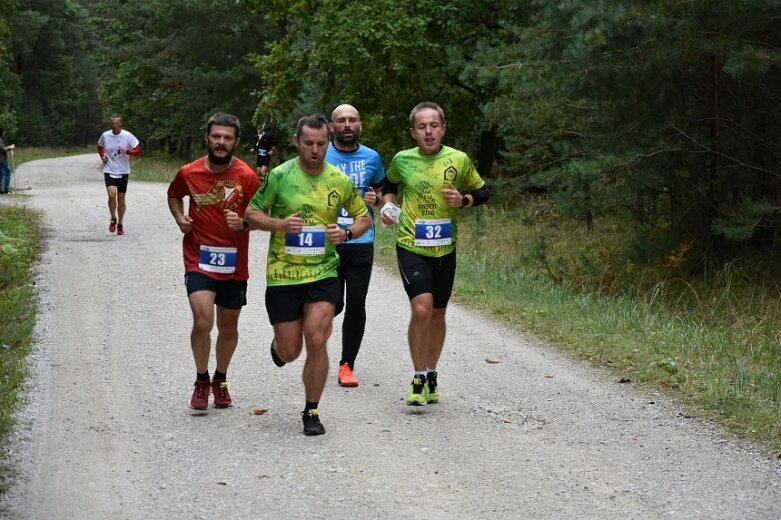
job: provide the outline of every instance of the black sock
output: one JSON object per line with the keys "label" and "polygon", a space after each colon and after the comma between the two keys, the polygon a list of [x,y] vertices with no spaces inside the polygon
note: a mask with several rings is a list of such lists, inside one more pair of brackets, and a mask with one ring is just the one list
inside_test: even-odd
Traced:
{"label": "black sock", "polygon": [[307,401],[305,405],[305,408],[304,413],[306,413],[310,410],[315,409],[319,408],[318,407],[319,402],[311,402]]}
{"label": "black sock", "polygon": [[202,381],[209,382],[210,380],[208,369],[206,372],[202,373],[197,373],[197,379],[198,381]]}
{"label": "black sock", "polygon": [[217,370],[215,370],[212,380],[221,381],[226,381],[226,373],[221,372]]}

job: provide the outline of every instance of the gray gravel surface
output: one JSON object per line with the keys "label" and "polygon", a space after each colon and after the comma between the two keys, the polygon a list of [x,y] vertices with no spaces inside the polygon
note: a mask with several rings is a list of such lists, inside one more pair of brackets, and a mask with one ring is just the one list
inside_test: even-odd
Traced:
{"label": "gray gravel surface", "polygon": [[[687,414],[663,395],[618,382],[619,377],[560,354],[556,349],[455,304],[449,308],[449,330],[440,368],[441,404],[412,410],[403,403],[412,372],[405,339],[409,307],[396,273],[376,267],[368,300],[369,325],[356,370],[362,385],[342,390],[336,383],[341,318],[337,318],[329,351],[333,363],[320,408],[327,435],[304,437],[299,416],[303,406],[302,359],[278,370],[267,354],[272,333],[263,304],[266,233],[253,231],[249,304],[242,314],[239,346],[229,374],[235,406],[195,416],[186,406],[195,374],[189,346],[190,314],[182,281],[181,236],[167,210],[165,185],[130,181],[125,237],[108,234],[103,181],[97,154],[28,163],[18,168],[19,186],[28,178],[33,189],[1,200],[43,210],[47,239],[37,276],[40,305],[27,407],[18,416],[20,424],[8,450],[19,469],[19,482],[0,503],[0,516],[11,519],[257,519],[261,518],[594,519],[772,519],[781,517],[780,466],[772,457]],[[269,410],[263,415],[251,415],[253,409]]]}

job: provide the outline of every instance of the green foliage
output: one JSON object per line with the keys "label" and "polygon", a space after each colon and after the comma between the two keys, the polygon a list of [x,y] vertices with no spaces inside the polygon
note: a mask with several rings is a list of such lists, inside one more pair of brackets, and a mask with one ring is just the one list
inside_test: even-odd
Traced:
{"label": "green foliage", "polygon": [[456,2],[379,0],[375,2],[244,2],[256,6],[267,6],[273,22],[284,26],[284,37],[269,44],[265,52],[256,56],[256,64],[262,73],[266,86],[258,108],[260,114],[271,108],[290,126],[304,113],[327,112],[341,102],[350,102],[360,110],[367,127],[367,141],[389,160],[393,153],[412,144],[407,134],[409,110],[423,99],[437,101],[445,108],[448,118],[448,143],[475,153],[480,143],[474,136],[483,128],[492,126],[482,121],[480,106],[491,94],[490,90],[466,83],[459,76],[480,40],[492,36],[501,19],[515,10],[513,2],[495,2],[496,10],[476,10],[473,3],[462,0]]}
{"label": "green foliage", "polygon": [[739,2],[602,1],[596,2],[525,2],[526,21],[508,24],[504,39],[493,45],[480,47],[466,75],[479,84],[496,85],[496,95],[484,103],[485,116],[496,124],[505,143],[504,156],[530,184],[543,187],[555,196],[562,210],[591,219],[619,211],[647,229],[663,229],[672,236],[689,233],[703,242],[724,239],[773,243],[779,231],[779,172],[781,111],[776,94],[781,78],[778,27],[781,3],[746,0]]}
{"label": "green foliage", "polygon": [[237,115],[244,125],[242,134],[246,143],[250,143],[255,134],[252,119],[255,103],[252,93],[261,86],[260,75],[252,66],[249,57],[251,53],[263,47],[267,39],[275,37],[275,31],[265,23],[262,15],[249,10],[238,2],[183,0],[149,0],[140,4],[114,0],[104,0],[94,7],[94,26],[102,31],[102,54],[97,58],[102,73],[99,94],[104,107],[104,119],[114,112],[122,113],[126,127],[153,148],[155,142],[185,158],[191,156],[191,147],[197,154],[202,151],[202,138],[207,118],[216,111],[225,111]]}
{"label": "green foliage", "polygon": [[14,71],[21,86],[22,94],[13,106],[18,122],[17,144],[32,145],[74,145],[95,142],[96,71],[91,55],[93,48],[93,35],[87,23],[87,12],[74,0],[17,0],[17,10],[10,16],[11,35],[11,51],[14,57]]}

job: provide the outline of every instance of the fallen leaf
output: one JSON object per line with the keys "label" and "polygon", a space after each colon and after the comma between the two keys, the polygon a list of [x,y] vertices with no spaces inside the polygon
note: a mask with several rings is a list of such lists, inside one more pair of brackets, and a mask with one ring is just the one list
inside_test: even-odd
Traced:
{"label": "fallen leaf", "polygon": [[667,389],[669,388],[669,384],[665,381],[660,381],[658,385],[660,389]]}
{"label": "fallen leaf", "polygon": [[217,481],[219,482],[215,482],[219,485],[226,486],[227,484],[227,482],[223,481]]}
{"label": "fallen leaf", "polygon": [[543,377],[548,378],[554,378],[554,376],[552,375],[546,375]]}
{"label": "fallen leaf", "polygon": [[260,479],[271,478],[268,475],[264,474],[260,474],[256,475],[257,480],[258,479]]}
{"label": "fallen leaf", "polygon": [[491,364],[496,364],[500,363],[500,361],[494,360],[487,358],[485,360],[486,363]]}
{"label": "fallen leaf", "polygon": [[254,408],[250,410],[250,414],[253,415],[262,415],[266,413],[269,410],[265,409]]}

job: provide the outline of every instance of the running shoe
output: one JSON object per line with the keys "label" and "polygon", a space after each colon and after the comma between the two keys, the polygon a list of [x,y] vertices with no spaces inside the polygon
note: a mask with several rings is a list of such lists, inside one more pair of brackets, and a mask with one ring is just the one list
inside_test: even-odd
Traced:
{"label": "running shoe", "polygon": [[360,384],[357,378],[354,374],[348,363],[345,362],[340,364],[338,374],[338,381],[340,386],[347,387],[356,387]]}
{"label": "running shoe", "polygon": [[110,233],[114,233],[116,230],[116,219],[111,219],[110,223],[109,228],[108,227]]}
{"label": "running shoe", "polygon": [[217,408],[223,408],[232,406],[232,400],[228,388],[228,383],[224,380],[213,380],[211,383],[211,390],[214,397],[213,405]]}
{"label": "running shoe", "polygon": [[439,396],[437,380],[437,371],[431,371],[433,372],[428,372],[427,377],[425,384],[424,391],[424,396],[426,403],[431,404],[435,404],[439,402]]}
{"label": "running shoe", "polygon": [[118,236],[119,235],[123,235],[125,234],[124,229],[122,224],[117,224],[116,231]]}
{"label": "running shoe", "polygon": [[415,376],[411,384],[411,389],[407,396],[406,401],[407,405],[414,406],[418,406],[425,405],[426,401],[424,395],[425,378]]}
{"label": "running shoe", "polygon": [[320,421],[318,411],[317,409],[311,409],[308,411],[302,412],[303,428],[304,434],[308,436],[321,435],[325,433],[324,427]]}
{"label": "running shoe", "polygon": [[287,363],[281,359],[277,354],[275,348],[276,344],[275,337],[272,341],[270,349],[272,359],[274,363],[277,367],[282,367]]}
{"label": "running shoe", "polygon": [[196,410],[206,410],[208,407],[208,399],[210,391],[210,383],[207,381],[196,380],[194,384],[194,389],[189,404],[189,408]]}

